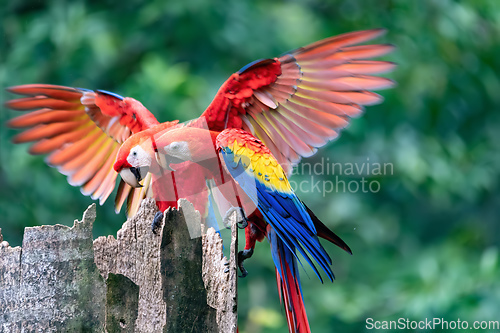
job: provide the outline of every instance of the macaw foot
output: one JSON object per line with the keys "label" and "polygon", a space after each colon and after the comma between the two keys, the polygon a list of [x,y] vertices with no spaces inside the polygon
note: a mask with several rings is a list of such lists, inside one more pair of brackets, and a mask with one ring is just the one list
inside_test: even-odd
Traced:
{"label": "macaw foot", "polygon": [[[245,229],[248,225],[248,220],[243,209],[244,208],[239,207],[241,216],[241,219],[238,219],[239,222],[237,222],[237,227],[241,229]],[[250,257],[253,253],[253,251],[252,249],[252,254],[250,254]]]}
{"label": "macaw foot", "polygon": [[237,227],[241,229],[245,229],[248,225],[248,220],[244,215],[244,218],[238,222],[237,223]]}
{"label": "macaw foot", "polygon": [[156,234],[156,229],[161,225],[163,218],[163,213],[160,211],[159,211],[155,214],[151,227],[153,233]]}
{"label": "macaw foot", "polygon": [[251,249],[240,251],[238,254],[238,266],[242,274],[239,277],[243,278],[247,276],[248,275],[248,271],[244,268],[243,264],[244,260],[248,259],[248,258],[252,257],[254,251],[252,247]]}
{"label": "macaw foot", "polygon": [[231,217],[235,211],[236,213],[237,211],[237,216],[236,218],[238,222],[237,223],[238,228],[243,229],[247,226],[248,226],[248,221],[242,208],[238,207],[231,207],[225,214],[223,218],[223,223],[226,228],[229,229],[231,228]]}
{"label": "macaw foot", "polygon": [[[225,273],[229,273],[229,269],[230,268],[226,267],[223,272]],[[227,266],[231,263],[228,261],[224,263],[224,266]]]}

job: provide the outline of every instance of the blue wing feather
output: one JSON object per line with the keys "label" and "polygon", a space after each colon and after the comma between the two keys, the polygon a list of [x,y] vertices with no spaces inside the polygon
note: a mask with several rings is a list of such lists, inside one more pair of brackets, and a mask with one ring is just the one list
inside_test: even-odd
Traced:
{"label": "blue wing feather", "polygon": [[293,192],[289,193],[278,192],[273,190],[262,183],[258,179],[246,172],[244,167],[241,162],[236,163],[234,159],[234,154],[228,149],[222,149],[220,153],[229,173],[242,189],[257,206],[267,221],[273,228],[278,236],[297,259],[300,262],[294,251],[298,250],[301,254],[311,266],[320,280],[323,281],[317,269],[307,253],[309,253],[325,272],[330,280],[334,279],[333,273],[330,267],[331,263],[331,259],[321,245],[316,235],[316,230],[311,219],[303,205]]}
{"label": "blue wing feather", "polygon": [[273,63],[276,61],[272,59],[258,59],[248,64],[243,67],[236,73],[241,74],[261,66],[265,66],[271,63]]}
{"label": "blue wing feather", "polygon": [[115,93],[110,92],[105,90],[96,90],[97,92],[107,95],[112,96],[121,100],[122,100],[125,98],[123,97],[122,96]]}

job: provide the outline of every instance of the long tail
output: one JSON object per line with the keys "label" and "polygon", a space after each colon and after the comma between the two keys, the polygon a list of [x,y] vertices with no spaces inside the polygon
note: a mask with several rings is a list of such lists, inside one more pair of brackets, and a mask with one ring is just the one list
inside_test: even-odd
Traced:
{"label": "long tail", "polygon": [[352,255],[352,252],[348,245],[338,236],[319,220],[315,214],[304,204],[304,205],[314,224],[317,232],[317,235],[322,238],[327,240],[332,243],[336,245],[348,253]]}
{"label": "long tail", "polygon": [[267,235],[270,243],[272,256],[276,267],[276,279],[281,301],[284,305],[289,329],[289,333],[310,333],[310,329],[303,300],[299,274],[297,264],[296,258],[292,252],[281,240],[269,226]]}

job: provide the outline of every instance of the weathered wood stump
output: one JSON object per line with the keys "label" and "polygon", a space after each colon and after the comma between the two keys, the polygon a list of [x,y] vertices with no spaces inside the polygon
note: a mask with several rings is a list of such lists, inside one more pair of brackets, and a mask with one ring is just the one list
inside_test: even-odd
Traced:
{"label": "weathered wood stump", "polygon": [[7,332],[236,332],[237,320],[237,228],[233,222],[230,260],[223,257],[221,239],[213,229],[209,229],[204,236],[191,239],[187,225],[201,225],[199,215],[190,203],[183,199],[179,201],[179,210],[172,209],[166,212],[162,228],[155,235],[151,230],[151,222],[157,210],[153,200],[147,198],[136,215],[123,224],[116,236],[100,237],[92,242],[92,226],[95,219],[95,205],[91,205],[85,212],[82,221],[75,221],[73,228],[60,225],[26,228],[22,246],[13,248],[3,241],[0,231],[0,332]]}

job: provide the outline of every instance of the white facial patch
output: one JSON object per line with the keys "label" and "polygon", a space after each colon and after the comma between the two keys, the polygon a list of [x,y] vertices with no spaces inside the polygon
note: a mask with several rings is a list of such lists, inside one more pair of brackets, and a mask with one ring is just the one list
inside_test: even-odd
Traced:
{"label": "white facial patch", "polygon": [[184,141],[176,141],[164,147],[165,152],[166,154],[184,161],[191,161],[192,157],[189,149],[188,142]]}
{"label": "white facial patch", "polygon": [[140,146],[136,146],[131,149],[130,153],[127,158],[127,162],[133,167],[137,168],[144,167],[150,167],[151,165],[151,156]]}

